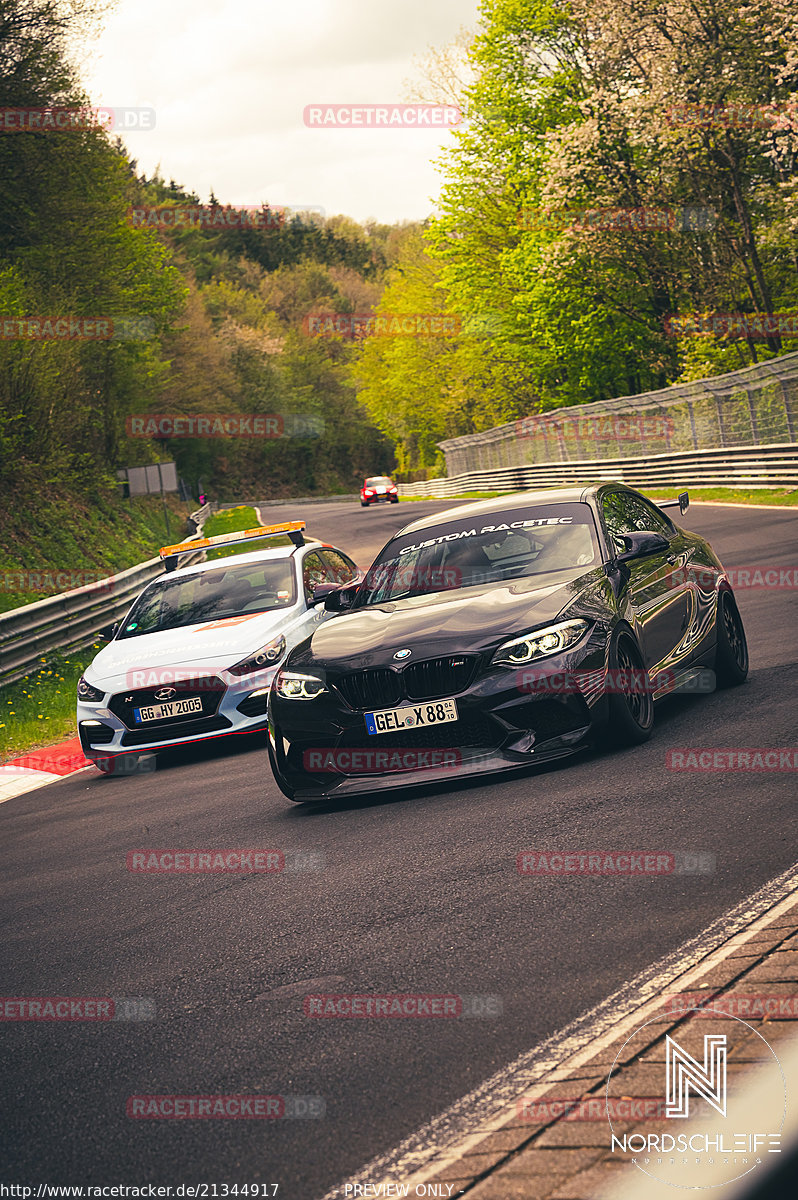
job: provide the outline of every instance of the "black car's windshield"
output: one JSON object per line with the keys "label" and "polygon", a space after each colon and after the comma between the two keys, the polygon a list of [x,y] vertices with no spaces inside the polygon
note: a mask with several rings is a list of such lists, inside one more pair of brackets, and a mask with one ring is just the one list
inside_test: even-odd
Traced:
{"label": "black car's windshield", "polygon": [[577,568],[589,569],[600,561],[592,510],[585,504],[563,504],[512,510],[476,518],[453,519],[446,524],[396,538],[386,546],[369,571],[357,599],[357,606],[382,603],[433,592],[554,573]]}
{"label": "black car's windshield", "polygon": [[128,638],[208,621],[225,619],[289,607],[296,601],[293,561],[288,558],[258,563],[232,565],[176,578],[160,580],[151,586],[140,596],[130,613],[119,637]]}

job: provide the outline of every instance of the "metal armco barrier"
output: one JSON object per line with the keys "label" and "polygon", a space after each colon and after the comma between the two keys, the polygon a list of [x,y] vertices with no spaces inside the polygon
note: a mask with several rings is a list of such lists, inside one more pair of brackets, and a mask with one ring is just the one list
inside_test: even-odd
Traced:
{"label": "metal armco barrier", "polygon": [[469,491],[508,491],[585,484],[600,480],[617,480],[635,487],[798,487],[798,445],[791,443],[719,448],[637,457],[559,462],[466,472],[451,477],[398,485],[400,495],[439,498],[451,497]]}
{"label": "metal armco barrier", "polygon": [[605,460],[739,447],[759,448],[798,442],[798,351],[723,375],[676,385],[658,391],[550,410],[476,433],[445,440],[438,444],[445,454],[448,477],[476,471],[591,460]]}
{"label": "metal armco barrier", "polygon": [[[54,651],[63,652],[79,649],[91,644],[100,629],[124,616],[140,591],[151,579],[163,573],[161,558],[154,558],[100,581],[29,604],[0,615],[0,685],[14,682],[26,676]],[[206,505],[190,515],[189,521],[198,532],[210,512],[210,507]],[[184,559],[184,565],[201,560],[204,550]]]}

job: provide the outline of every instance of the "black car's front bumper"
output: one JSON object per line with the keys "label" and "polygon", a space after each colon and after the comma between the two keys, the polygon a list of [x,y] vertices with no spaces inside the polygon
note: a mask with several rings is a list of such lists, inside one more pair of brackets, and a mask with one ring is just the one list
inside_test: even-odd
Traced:
{"label": "black car's front bumper", "polygon": [[[606,720],[606,701],[603,695],[585,694],[576,687],[563,688],[558,681],[571,672],[600,673],[606,662],[603,646],[600,652],[592,638],[580,655],[564,654],[535,664],[534,672],[494,666],[476,673],[472,682],[464,690],[441,693],[456,700],[459,720],[406,731],[372,735],[367,732],[364,712],[388,707],[392,704],[352,707],[334,681],[328,680],[329,691],[310,701],[285,700],[272,687],[269,704],[270,761],[278,784],[285,795],[296,801],[316,801],[457,780],[462,777],[518,770],[561,758],[586,748],[594,726]],[[434,703],[435,697],[422,700],[400,699],[395,706]],[[547,676],[554,682],[547,688]]]}

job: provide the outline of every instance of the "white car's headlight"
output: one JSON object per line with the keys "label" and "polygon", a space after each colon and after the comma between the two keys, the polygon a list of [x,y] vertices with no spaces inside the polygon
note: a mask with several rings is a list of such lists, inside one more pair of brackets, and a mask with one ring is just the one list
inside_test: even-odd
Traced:
{"label": "white car's headlight", "polygon": [[82,675],[77,683],[77,695],[79,700],[88,703],[99,703],[106,694],[89,683]]}
{"label": "white car's headlight", "polygon": [[298,700],[310,700],[328,691],[323,681],[317,677],[281,670],[275,678],[274,685],[278,694],[285,699]]}
{"label": "white car's headlight", "polygon": [[286,641],[281,634],[268,643],[254,654],[229,668],[229,673],[236,676],[241,676],[264,670],[280,661],[285,653]]}
{"label": "white car's headlight", "polygon": [[494,664],[520,665],[558,653],[569,648],[579,641],[591,625],[588,621],[579,619],[562,622],[538,630],[504,643],[495,653],[493,659]]}

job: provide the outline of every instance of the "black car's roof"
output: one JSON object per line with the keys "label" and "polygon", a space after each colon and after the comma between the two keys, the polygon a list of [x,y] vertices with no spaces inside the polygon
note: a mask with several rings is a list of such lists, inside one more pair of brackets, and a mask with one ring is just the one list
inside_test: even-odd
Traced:
{"label": "black car's roof", "polygon": [[[400,530],[395,537],[439,525],[450,520],[502,513],[507,509],[529,508],[550,505],[579,503],[594,495],[602,488],[609,485],[607,480],[586,486],[543,489],[535,491],[524,491],[447,509],[419,519]],[[612,483],[610,486],[624,488],[622,483]]]}

